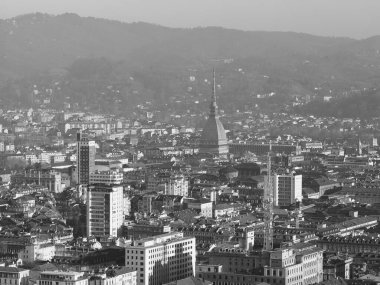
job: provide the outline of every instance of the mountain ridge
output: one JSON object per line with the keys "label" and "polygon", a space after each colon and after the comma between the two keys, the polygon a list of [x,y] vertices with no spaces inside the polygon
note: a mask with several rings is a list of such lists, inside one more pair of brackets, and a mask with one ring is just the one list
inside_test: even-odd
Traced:
{"label": "mountain ridge", "polygon": [[[19,88],[22,98],[28,95],[26,85],[34,81],[26,78],[35,78],[39,76],[56,80],[65,76],[80,85],[80,73],[72,73],[73,65],[93,81],[101,76],[104,83],[131,84],[124,81],[133,76],[136,80],[129,88],[129,100],[137,93],[149,94],[144,99],[158,98],[162,103],[176,96],[185,96],[190,92],[193,97],[206,92],[208,87],[205,82],[197,81],[197,87],[189,81],[189,75],[195,75],[197,79],[206,79],[213,67],[217,68],[221,87],[220,94],[222,102],[228,102],[230,94],[235,94],[236,100],[243,102],[249,100],[256,94],[274,92],[286,97],[296,94],[316,94],[315,88],[322,89],[317,95],[346,92],[351,89],[377,88],[380,77],[380,35],[363,40],[358,40],[344,37],[324,37],[292,32],[243,31],[218,27],[169,28],[158,25],[140,22],[136,23],[128,23],[112,20],[83,17],[73,14],[52,15],[38,13],[20,16],[10,19],[0,20],[0,42],[0,87],[10,81]],[[13,87],[0,90],[0,97],[8,96],[7,103],[12,101],[11,91]],[[94,84],[87,88],[93,92],[102,87]],[[74,90],[69,90],[78,101],[81,95]],[[92,69],[101,74],[91,75]],[[80,93],[85,93],[83,86]],[[87,101],[80,100],[84,105]]]}

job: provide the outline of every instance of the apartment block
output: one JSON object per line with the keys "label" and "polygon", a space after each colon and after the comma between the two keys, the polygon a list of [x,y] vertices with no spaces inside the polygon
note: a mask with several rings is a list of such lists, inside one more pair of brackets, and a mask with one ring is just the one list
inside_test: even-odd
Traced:
{"label": "apartment block", "polygon": [[137,285],[157,285],[170,282],[192,276],[194,276],[195,270],[195,262],[196,258],[195,241],[195,237],[184,237],[182,233],[174,232],[133,241],[131,245],[126,248],[125,266],[133,270],[137,270]]}

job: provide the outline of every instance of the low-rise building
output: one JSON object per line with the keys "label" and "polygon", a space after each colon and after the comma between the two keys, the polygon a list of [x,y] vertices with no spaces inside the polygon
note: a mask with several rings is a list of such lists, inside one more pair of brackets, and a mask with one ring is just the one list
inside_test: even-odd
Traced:
{"label": "low-rise building", "polygon": [[132,270],[125,267],[115,267],[117,268],[112,268],[108,269],[105,273],[101,274],[98,274],[90,277],[88,281],[88,285],[136,285],[137,283],[137,274],[135,270]]}
{"label": "low-rise building", "polygon": [[182,233],[174,232],[147,238],[133,241],[131,245],[125,248],[125,266],[130,269],[137,271],[137,285],[143,285],[147,284],[152,285],[157,285],[170,282],[191,276],[194,276],[195,270],[195,260],[196,256],[195,245],[195,237],[184,237]]}
{"label": "low-rise building", "polygon": [[13,284],[22,285],[26,285],[30,284],[28,279],[30,271],[26,269],[19,268],[13,267],[5,267],[1,266],[0,268],[1,284]]}
{"label": "low-rise building", "polygon": [[50,191],[54,193],[58,193],[62,192],[61,173],[54,171],[27,171],[23,173],[18,173],[11,176],[11,182],[13,185],[26,184],[34,184],[43,186],[47,187]]}
{"label": "low-rise building", "polygon": [[21,250],[18,254],[19,259],[23,260],[23,262],[48,261],[51,261],[54,257],[56,253],[56,248],[54,244],[50,243],[46,243],[42,244],[38,243],[32,243],[27,245],[26,245],[24,249]]}
{"label": "low-rise building", "polygon": [[62,271],[44,271],[40,273],[40,275],[36,280],[38,285],[46,285],[50,284],[59,285],[88,285],[88,281],[87,277],[84,276],[84,272]]}
{"label": "low-rise building", "polygon": [[185,201],[185,204],[186,202],[188,208],[196,211],[201,215],[205,217],[210,217],[210,219],[213,215],[213,206],[211,201],[207,199],[202,198],[200,199],[190,199]]}

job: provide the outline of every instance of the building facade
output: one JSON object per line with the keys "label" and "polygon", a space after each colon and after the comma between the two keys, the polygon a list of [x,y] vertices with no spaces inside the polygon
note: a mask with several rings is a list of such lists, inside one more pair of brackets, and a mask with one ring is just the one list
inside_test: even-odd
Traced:
{"label": "building facade", "polygon": [[303,197],[302,194],[302,175],[288,174],[279,175],[278,173],[273,176],[273,192],[274,190],[273,196],[274,206],[288,206],[297,202],[301,202]]}
{"label": "building facade", "polygon": [[174,177],[173,175],[165,185],[165,194],[170,195],[177,195],[181,196],[186,197],[188,196],[188,192],[189,184],[187,178],[183,175],[175,175]]}
{"label": "building facade", "polygon": [[209,264],[208,268],[198,268],[196,273],[198,277],[213,282],[213,284],[222,285],[226,284],[233,285],[246,285],[264,282],[272,285],[276,284],[289,285],[302,285],[317,284],[323,281],[323,251],[314,245],[305,245],[298,247],[293,247],[277,249],[272,251],[263,251],[255,252],[232,248],[219,249],[208,253],[209,259]]}
{"label": "building facade", "polygon": [[59,285],[88,285],[88,279],[84,276],[84,272],[73,272],[67,271],[69,272],[59,271],[43,271],[42,273],[41,271],[39,278],[36,280],[38,285],[46,285],[50,284]]}
{"label": "building facade", "polygon": [[196,255],[195,246],[195,237],[184,237],[182,233],[174,232],[172,233],[164,234],[148,238],[133,241],[131,245],[126,247],[125,266],[130,269],[137,271],[137,285],[157,285],[170,282],[192,276],[194,276]]}
{"label": "building facade", "polygon": [[95,142],[84,137],[83,138],[81,133],[77,133],[77,184],[89,184],[90,180],[90,173],[94,172],[95,164],[95,152],[96,154]]}
{"label": "building facade", "polygon": [[29,279],[28,281],[30,271],[29,270],[13,267],[5,267],[1,266],[0,268],[1,284],[10,284],[25,285],[29,284]]}
{"label": "building facade", "polygon": [[25,171],[27,172],[15,174],[11,176],[11,184],[34,184],[43,186],[47,187],[50,191],[54,193],[58,193],[62,192],[62,184],[61,173],[54,171],[43,172],[41,171]]}
{"label": "building facade", "polygon": [[105,236],[117,236],[121,233],[121,229],[124,220],[123,209],[123,185],[114,185],[98,184],[96,185],[91,185],[88,190],[87,197],[87,236],[94,236],[98,237]]}
{"label": "building facade", "polygon": [[108,270],[104,273],[102,274],[98,274],[89,278],[88,283],[88,285],[136,285],[136,271],[131,270],[124,267],[119,267],[121,268],[113,268]]}
{"label": "building facade", "polygon": [[91,185],[96,184],[100,184],[113,185],[117,184],[118,185],[122,183],[123,181],[123,173],[119,172],[118,170],[102,171],[97,171],[97,170],[91,173],[90,174],[90,178],[89,180]]}

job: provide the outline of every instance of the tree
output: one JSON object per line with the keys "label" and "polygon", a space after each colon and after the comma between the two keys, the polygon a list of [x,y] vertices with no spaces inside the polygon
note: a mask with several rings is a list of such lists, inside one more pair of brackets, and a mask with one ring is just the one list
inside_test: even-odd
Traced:
{"label": "tree", "polygon": [[11,170],[20,170],[25,169],[26,165],[26,160],[20,157],[8,157],[6,161],[6,167]]}

